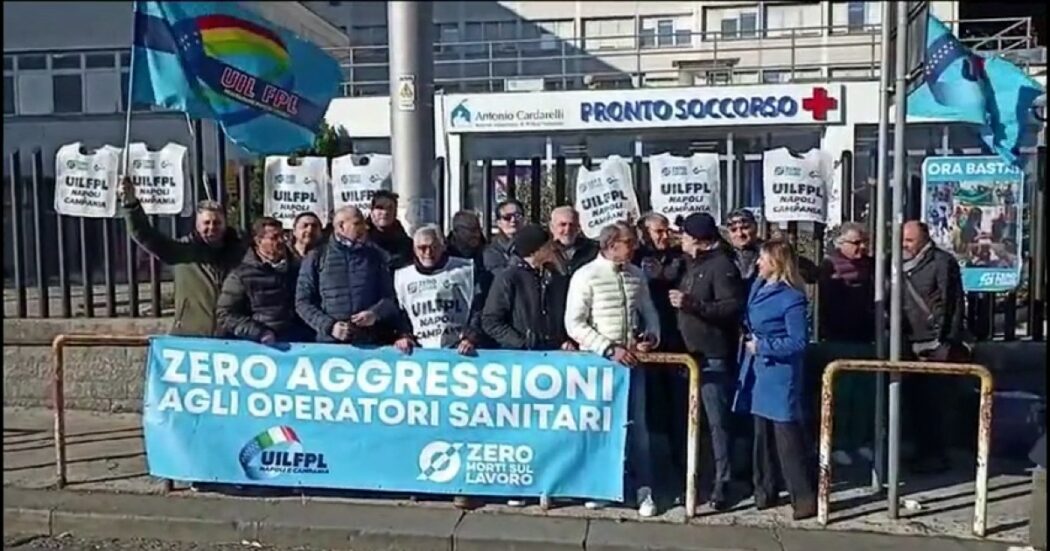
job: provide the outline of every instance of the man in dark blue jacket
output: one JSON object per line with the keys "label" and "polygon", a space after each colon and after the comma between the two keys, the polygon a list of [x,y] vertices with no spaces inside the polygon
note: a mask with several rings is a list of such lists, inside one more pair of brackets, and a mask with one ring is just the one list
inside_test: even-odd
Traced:
{"label": "man in dark blue jacket", "polygon": [[317,342],[337,342],[355,345],[380,345],[393,343],[398,333],[399,314],[387,254],[367,240],[367,227],[363,215],[356,207],[344,207],[335,212],[333,219],[333,234],[326,244],[308,253],[301,267],[296,290],[296,311],[305,323],[317,332]]}

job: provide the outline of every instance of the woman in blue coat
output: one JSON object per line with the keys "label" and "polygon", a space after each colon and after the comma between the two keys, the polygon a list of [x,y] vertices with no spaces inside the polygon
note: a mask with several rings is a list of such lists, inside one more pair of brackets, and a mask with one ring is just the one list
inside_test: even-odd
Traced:
{"label": "woman in blue coat", "polygon": [[778,495],[776,468],[779,464],[790,495],[796,520],[812,517],[816,512],[815,485],[806,458],[811,456],[805,442],[802,408],[804,401],[803,358],[808,339],[807,301],[793,248],[787,241],[771,240],[762,245],[757,263],[757,276],[750,289],[745,316],[746,333],[742,342],[739,382],[733,410],[754,416],[754,449],[753,457],[754,495],[757,509],[776,507]]}

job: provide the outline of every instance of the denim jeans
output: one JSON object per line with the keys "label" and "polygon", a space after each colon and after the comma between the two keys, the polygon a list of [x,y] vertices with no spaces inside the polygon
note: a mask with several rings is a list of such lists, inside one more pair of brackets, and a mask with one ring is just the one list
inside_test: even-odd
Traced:
{"label": "denim jeans", "polygon": [[653,475],[649,433],[646,416],[646,371],[641,368],[631,368],[630,373],[630,390],[628,398],[627,455],[627,468],[624,485],[626,495],[633,499],[633,493],[628,492],[645,486],[652,487]]}

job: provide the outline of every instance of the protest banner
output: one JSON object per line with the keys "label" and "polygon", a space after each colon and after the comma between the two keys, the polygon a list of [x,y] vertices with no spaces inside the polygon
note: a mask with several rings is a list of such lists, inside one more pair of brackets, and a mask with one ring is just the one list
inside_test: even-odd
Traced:
{"label": "protest banner", "polygon": [[54,210],[61,215],[94,218],[110,218],[115,216],[117,203],[118,174],[120,155],[111,148],[104,147],[92,153],[81,152],[81,141],[61,146],[56,155],[54,203]]}
{"label": "protest banner", "polygon": [[470,495],[571,497],[622,500],[628,378],[627,369],[597,355],[584,353],[479,350],[476,356],[462,356],[451,350],[418,349],[408,356],[392,348],[359,349],[345,345],[305,344],[267,346],[245,341],[160,336],[150,340],[143,422],[149,474],[172,480]]}
{"label": "protest banner", "polygon": [[392,186],[391,180],[392,170],[392,156],[379,154],[359,155],[349,154],[332,159],[331,172],[333,211],[345,206],[353,206],[359,208],[366,217],[370,210],[372,196],[380,189],[390,190]]}
{"label": "protest banner", "polygon": [[827,222],[827,190],[834,177],[834,162],[830,154],[817,148],[800,155],[793,154],[788,148],[779,148],[764,152],[763,161],[764,216],[768,222],[802,222],[823,223]]}
{"label": "protest banner", "polygon": [[444,269],[432,274],[422,275],[414,264],[395,271],[394,286],[398,301],[411,322],[413,336],[422,348],[448,348],[456,346],[469,320],[472,303],[476,294],[473,261],[449,256]]}
{"label": "protest banner", "polygon": [[720,182],[720,162],[717,153],[695,153],[689,157],[681,157],[665,153],[649,156],[650,179],[650,199],[653,211],[667,217],[674,226],[675,218],[697,212],[709,213],[717,221],[721,221]]}
{"label": "protest banner", "polygon": [[923,221],[929,226],[931,238],[938,247],[953,253],[960,263],[964,289],[968,292],[1004,292],[1013,290],[1020,284],[1023,254],[1021,209],[1024,204],[1024,172],[994,156],[949,156],[926,158],[923,164],[923,186],[922,203]]}
{"label": "protest banner", "polygon": [[578,169],[576,189],[576,209],[579,213],[581,229],[588,238],[597,238],[603,227],[617,221],[634,221],[640,216],[638,203],[633,184],[630,165],[621,157],[614,155],[605,159],[597,170],[590,170],[582,166]]}
{"label": "protest banner", "polygon": [[300,157],[294,165],[288,156],[268,156],[265,160],[264,178],[265,188],[264,210],[267,215],[280,220],[286,229],[293,229],[295,215],[304,212],[313,212],[320,218],[322,225],[327,224],[329,218],[328,197],[329,192],[327,159],[323,157]]}

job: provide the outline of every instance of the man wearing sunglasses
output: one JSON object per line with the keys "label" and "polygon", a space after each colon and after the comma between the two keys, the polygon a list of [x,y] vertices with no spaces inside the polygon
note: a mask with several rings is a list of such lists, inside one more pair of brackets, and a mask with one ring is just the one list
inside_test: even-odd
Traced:
{"label": "man wearing sunglasses", "polygon": [[514,236],[524,223],[524,210],[522,204],[513,198],[498,203],[497,208],[497,223],[498,233],[486,248],[483,254],[484,268],[494,276],[509,265],[511,259],[514,254],[513,247],[513,240]]}

